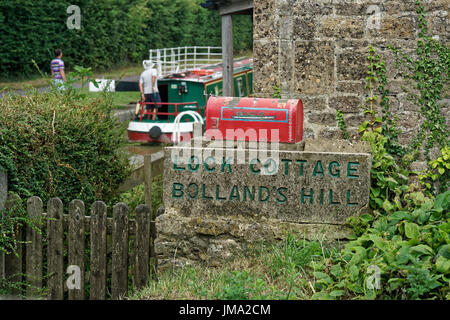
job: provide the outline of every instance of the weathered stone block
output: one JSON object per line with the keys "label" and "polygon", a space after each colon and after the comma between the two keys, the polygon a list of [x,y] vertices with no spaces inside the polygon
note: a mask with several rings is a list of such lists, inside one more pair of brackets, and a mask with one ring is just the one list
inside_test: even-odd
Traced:
{"label": "weathered stone block", "polygon": [[266,97],[271,97],[274,90],[273,88],[275,84],[280,88],[279,65],[279,41],[254,41],[254,52],[255,56],[254,61],[254,92]]}
{"label": "weathered stone block", "polygon": [[313,130],[309,128],[304,128],[303,133],[303,139],[311,139],[315,138],[315,134]]}
{"label": "weathered stone block", "polygon": [[364,82],[362,81],[339,81],[336,87],[336,91],[339,93],[347,93],[358,94],[362,94],[366,93],[366,89],[364,87]]}
{"label": "weathered stone block", "polygon": [[448,40],[450,37],[450,26],[448,16],[448,10],[447,12],[440,14],[437,15],[428,19],[429,33],[430,36],[439,36],[439,39],[442,41]]}
{"label": "weathered stone block", "polygon": [[336,15],[349,16],[358,16],[362,17],[367,15],[369,7],[370,6],[374,4],[378,6],[382,12],[383,9],[384,11],[384,5],[381,3],[377,3],[377,1],[370,1],[367,3],[360,3],[360,1],[356,1],[354,0],[352,1],[336,1],[335,5],[335,9]]}
{"label": "weathered stone block", "polygon": [[313,15],[317,16],[324,15],[329,15],[333,13],[333,6],[332,1],[324,1],[306,0],[301,1],[296,1],[293,5],[293,10],[296,14],[303,15]]}
{"label": "weathered stone block", "polygon": [[362,102],[360,97],[352,96],[337,96],[339,97],[334,97],[330,99],[329,106],[331,108],[342,111],[344,113],[356,113],[360,111]]}
{"label": "weathered stone block", "polygon": [[283,39],[280,43],[280,73],[284,75],[283,77],[280,77],[280,86],[282,95],[289,95],[294,85],[293,83],[294,75],[294,63],[295,49],[293,41],[283,41]]}
{"label": "weathered stone block", "polygon": [[347,50],[337,55],[337,76],[338,80],[360,80],[365,79],[366,75],[367,67],[367,63],[366,52],[362,50]]}
{"label": "weathered stone block", "polygon": [[296,41],[295,64],[295,78],[296,86],[295,91],[304,94],[313,94],[330,93],[330,88],[333,88],[334,78],[334,56],[335,44],[331,41]]}
{"label": "weathered stone block", "polygon": [[364,36],[364,21],[357,17],[353,18],[333,17],[325,17],[320,20],[318,29],[317,33],[318,37],[335,38],[354,38],[359,39]]}
{"label": "weathered stone block", "polygon": [[328,139],[305,139],[305,151],[312,152],[322,152],[323,150],[327,150],[330,152],[355,153],[370,153],[371,151],[370,145],[366,141],[361,141],[349,142],[348,140],[336,139],[332,140]]}
{"label": "weathered stone block", "polygon": [[254,40],[268,40],[275,39],[279,38],[280,26],[279,16],[268,14],[262,13],[260,14],[255,14],[254,17],[255,32],[254,33]]}
{"label": "weathered stone block", "polygon": [[392,38],[390,39],[401,38],[412,39],[416,38],[416,22],[415,18],[411,16],[395,17],[387,16],[381,19],[381,29],[374,28],[368,29],[368,35],[375,38]]}
{"label": "weathered stone block", "polygon": [[276,12],[275,0],[268,0],[266,1],[254,1],[254,13],[253,17],[254,25],[254,40],[269,39],[277,39],[279,36],[279,20],[278,16]]}
{"label": "weathered stone block", "polygon": [[306,117],[305,122],[306,124],[313,123],[311,124],[331,125],[336,125],[337,121],[336,118],[336,113],[327,113],[323,112],[317,113],[311,113],[309,112],[305,114]]}
{"label": "weathered stone block", "polygon": [[395,115],[398,116],[398,121],[397,123],[400,128],[404,128],[408,130],[417,128],[421,125],[422,121],[422,119],[419,113],[415,112],[402,112],[404,113],[399,113]]}
{"label": "weathered stone block", "polygon": [[322,138],[331,140],[338,139],[342,139],[342,135],[340,131],[339,130],[335,128],[337,126],[334,126],[334,128],[327,127],[326,129],[323,129],[319,131],[318,137],[319,139]]}
{"label": "weathered stone block", "polygon": [[366,120],[368,120],[368,116],[364,114],[352,114],[345,117],[344,118],[347,125],[349,127],[359,128],[360,125]]}
{"label": "weathered stone block", "polygon": [[[158,267],[161,271],[170,265],[180,267],[201,261],[213,266],[221,264],[236,253],[240,253],[247,248],[252,246],[261,241],[273,241],[285,239],[287,233],[296,234],[308,240],[325,240],[348,239],[351,234],[350,229],[343,225],[309,224],[301,224],[285,222],[278,220],[267,218],[254,219],[247,217],[232,216],[226,217],[204,214],[196,216],[183,216],[177,209],[167,208],[165,213],[156,219],[156,223],[158,230],[158,236],[155,240],[155,250],[158,260]],[[219,237],[209,234],[205,235],[200,233],[203,225],[213,225]]]}
{"label": "weathered stone block", "polygon": [[[395,15],[405,13],[415,13],[417,9],[416,2],[416,0],[391,0],[385,2],[385,10],[388,15]],[[430,9],[432,8],[425,2],[429,2],[427,1],[423,1],[424,5]],[[436,0],[432,0],[433,3]]]}
{"label": "weathered stone block", "polygon": [[306,15],[302,15],[298,16],[293,16],[294,21],[293,38],[295,40],[314,40],[317,27],[317,23],[315,18],[314,16]]}
{"label": "weathered stone block", "polygon": [[[245,150],[245,158],[234,149],[202,149],[173,147],[165,149],[164,196],[165,206],[178,210],[181,215],[187,216],[207,214],[224,217],[236,216],[252,218],[265,217],[293,223],[315,223],[344,224],[348,216],[359,215],[366,206],[368,201],[370,182],[371,155],[364,153],[347,153],[284,151],[270,154],[266,153],[266,158],[252,154],[249,150]],[[213,227],[211,233],[217,234]]]}
{"label": "weathered stone block", "polygon": [[324,98],[308,97],[304,97],[306,98],[301,98],[303,104],[304,110],[312,111],[323,110],[326,108],[327,104],[326,99]]}

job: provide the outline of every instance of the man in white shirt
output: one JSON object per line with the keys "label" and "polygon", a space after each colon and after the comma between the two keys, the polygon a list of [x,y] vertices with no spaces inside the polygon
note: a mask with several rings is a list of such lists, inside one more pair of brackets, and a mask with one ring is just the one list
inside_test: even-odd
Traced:
{"label": "man in white shirt", "polygon": [[139,86],[141,94],[141,98],[145,103],[151,103],[146,105],[146,110],[151,110],[153,113],[152,120],[156,120],[157,116],[157,110],[160,106],[161,99],[159,94],[157,82],[157,73],[156,69],[152,69],[153,65],[150,61],[144,61],[143,64],[145,71],[140,75]]}

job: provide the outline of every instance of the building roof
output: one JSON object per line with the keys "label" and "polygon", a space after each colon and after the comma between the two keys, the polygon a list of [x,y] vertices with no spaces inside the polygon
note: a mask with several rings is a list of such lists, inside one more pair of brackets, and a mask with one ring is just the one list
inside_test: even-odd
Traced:
{"label": "building roof", "polygon": [[200,4],[203,8],[216,10],[220,7],[219,6],[224,4],[228,0],[206,0],[206,2]]}
{"label": "building roof", "polygon": [[233,14],[252,14],[253,6],[253,0],[204,0],[205,2],[199,4],[204,8],[214,10],[218,10],[220,15]]}

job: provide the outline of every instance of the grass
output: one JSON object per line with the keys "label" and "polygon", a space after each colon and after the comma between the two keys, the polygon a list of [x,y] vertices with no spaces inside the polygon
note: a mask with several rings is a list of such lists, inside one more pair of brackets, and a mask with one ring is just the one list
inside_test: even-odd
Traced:
{"label": "grass", "polygon": [[[39,88],[48,86],[48,79],[44,78],[40,75],[36,74],[23,79],[4,79],[0,80],[0,88],[6,89],[19,90],[25,90],[30,87]],[[109,71],[101,72],[94,72],[94,78],[110,78],[119,79],[123,77],[129,76],[136,75],[140,74],[143,70],[142,64],[137,64],[128,66],[116,68]]]}
{"label": "grass", "polygon": [[[44,87],[48,86],[48,80],[44,78],[39,74],[35,74],[27,77],[21,78],[4,79],[0,79],[0,89],[13,90],[25,90],[30,87],[37,88]],[[142,63],[114,68],[103,72],[94,72],[94,78],[106,78],[119,79],[128,76],[139,75],[143,70]],[[235,53],[235,58],[247,57],[252,58],[253,54],[252,50],[246,50]]]}
{"label": "grass", "polygon": [[[138,92],[125,92],[122,91],[118,92],[113,92],[112,94],[113,100],[113,104],[115,108],[120,109],[128,108],[127,104],[128,105],[132,102],[134,107],[136,103],[140,98],[140,93]],[[84,88],[83,91],[85,93],[89,96],[93,98],[100,97],[102,93],[100,92],[91,92],[86,88]]]}
{"label": "grass", "polygon": [[337,250],[335,249],[326,249],[320,241],[308,241],[296,238],[289,234],[283,243],[259,244],[247,250],[237,257],[224,263],[219,267],[210,267],[197,264],[162,271],[158,271],[158,281],[151,282],[147,287],[132,294],[128,299],[135,300],[155,300],[164,299],[173,300],[196,299],[209,300],[213,299],[226,300],[254,300],[267,299],[274,300],[297,299],[310,299],[315,292],[315,280],[310,273],[314,270],[316,262],[327,258]]}

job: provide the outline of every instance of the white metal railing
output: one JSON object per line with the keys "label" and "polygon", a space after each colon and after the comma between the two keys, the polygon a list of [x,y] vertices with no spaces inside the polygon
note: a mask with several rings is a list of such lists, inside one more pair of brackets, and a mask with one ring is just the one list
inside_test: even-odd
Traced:
{"label": "white metal railing", "polygon": [[190,47],[186,46],[184,47],[153,49],[149,49],[149,60],[157,65],[158,76],[164,76],[168,74],[181,72],[198,68],[202,66],[219,63],[222,62],[222,47],[194,46]]}

